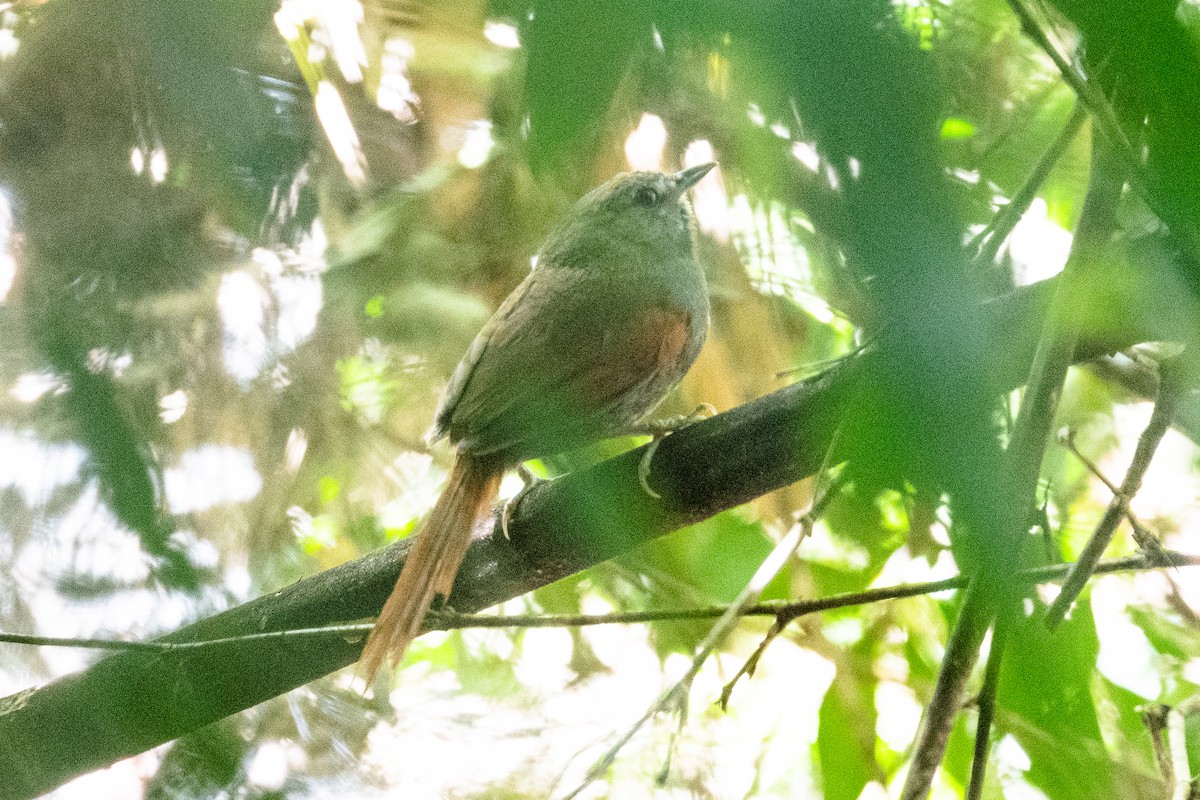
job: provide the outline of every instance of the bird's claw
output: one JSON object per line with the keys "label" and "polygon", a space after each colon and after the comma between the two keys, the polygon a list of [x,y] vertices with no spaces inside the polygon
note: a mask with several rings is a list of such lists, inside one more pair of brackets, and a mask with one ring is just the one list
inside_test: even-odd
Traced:
{"label": "bird's claw", "polygon": [[525,497],[540,481],[525,465],[521,464],[517,468],[517,472],[522,479],[524,484],[521,490],[515,495],[507,500],[502,507],[500,522],[502,533],[506,541],[511,541],[509,530],[509,525],[511,518]]}
{"label": "bird's claw", "polygon": [[656,437],[647,446],[638,466],[638,476],[639,482],[644,492],[653,499],[660,500],[662,496],[650,486],[649,480],[651,461],[661,439],[661,437]]}
{"label": "bird's claw", "polygon": [[637,435],[648,435],[657,440],[708,417],[715,416],[718,412],[714,406],[708,403],[701,403],[692,412],[643,423],[635,426],[630,433]]}
{"label": "bird's claw", "polygon": [[664,437],[684,427],[717,414],[717,409],[709,403],[703,403],[690,413],[672,417],[646,424],[640,427],[638,432],[652,436],[652,440],[647,446],[638,466],[638,478],[643,491],[653,499],[660,500],[663,496],[650,486],[649,481],[652,460],[660,442]]}

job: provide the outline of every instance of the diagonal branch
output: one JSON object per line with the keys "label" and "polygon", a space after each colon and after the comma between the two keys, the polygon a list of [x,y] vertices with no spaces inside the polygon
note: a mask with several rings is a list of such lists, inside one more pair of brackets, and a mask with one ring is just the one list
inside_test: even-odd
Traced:
{"label": "diagonal branch", "polygon": [[980,264],[991,264],[1023,216],[1027,212],[1054,168],[1072,143],[1087,117],[1087,108],[1081,103],[1077,102],[1066,124],[1051,146],[1040,158],[1027,179],[1010,201],[999,210],[988,225],[973,238],[967,246],[968,250]]}
{"label": "diagonal branch", "polygon": [[[978,580],[973,580],[966,589],[961,609],[946,648],[932,697],[924,712],[912,758],[900,797],[904,800],[919,800],[928,796],[935,774],[943,759],[955,718],[961,709],[967,682],[975,665],[985,636],[994,616],[988,603],[981,599],[983,593]],[[977,730],[977,736],[990,734]]]}
{"label": "diagonal branch", "polygon": [[[1159,393],[1150,421],[1140,436],[1131,464],[1119,489],[1115,490],[1113,497],[1100,521],[1067,577],[1062,589],[1047,612],[1047,624],[1052,627],[1060,624],[1086,584],[1105,550],[1111,541],[1122,518],[1130,514],[1129,503],[1140,488],[1154,454],[1170,426],[1178,390],[1164,374]],[[1171,369],[1164,363],[1164,373]]]}

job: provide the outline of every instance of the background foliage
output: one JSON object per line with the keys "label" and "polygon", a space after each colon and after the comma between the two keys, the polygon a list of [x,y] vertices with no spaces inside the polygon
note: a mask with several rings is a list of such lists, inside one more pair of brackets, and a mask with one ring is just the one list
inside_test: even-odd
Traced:
{"label": "background foliage", "polygon": [[[1012,510],[1003,465],[1019,402],[981,353],[993,334],[981,322],[981,303],[1063,268],[1103,140],[1134,162],[1102,260],[1106,284],[1161,272],[1182,317],[1194,326],[1200,175],[1198,6],[1188,2],[783,2],[526,0],[522,2],[55,0],[1,6],[0,139],[4,253],[0,266],[0,542],[12,567],[0,577],[4,629],[48,635],[148,638],[411,534],[436,497],[449,455],[422,443],[439,390],[473,333],[525,272],[539,241],[575,198],[616,171],[720,160],[695,197],[715,316],[709,345],[665,414],[708,402],[722,411],[777,388],[869,342],[893,368],[860,394],[838,437],[849,483],[763,597],[816,598],[983,569],[1015,570],[995,541]],[[339,674],[61,789],[60,797],[364,796],[541,797],[569,793],[598,755],[682,672],[711,623],[693,620],[635,626],[430,634],[415,645],[392,690],[363,695]],[[769,628],[746,619],[691,684],[690,709],[657,716],[585,797],[898,797],[964,596],[943,592],[805,616],[765,649],[754,676],[738,681],[724,710],[712,705]],[[1192,706],[1200,676],[1199,597],[1185,568],[1096,578],[1064,624],[1046,628],[1050,589],[1031,590],[1006,634],[985,798],[1171,797],[1145,714]],[[809,498],[800,484],[506,605],[506,613],[695,608],[732,601]],[[1157,359],[1174,346],[1112,357],[1070,372],[1054,422],[1109,479],[1119,483],[1155,397]],[[1131,508],[1162,546],[1197,553],[1194,370],[1182,358],[1179,411]],[[1076,559],[1112,496],[1081,459],[1056,442],[1041,461],[1038,524],[1023,537],[1019,566]],[[87,664],[88,652],[4,645],[3,683],[11,692]],[[955,722],[933,796],[962,797],[969,780],[978,712],[971,702]],[[1074,323],[1085,333],[1127,323],[1157,331],[1138,303],[1119,308],[1089,302],[1086,284]],[[616,443],[532,465],[549,476],[622,449]],[[1181,760],[1189,776],[1200,772],[1196,716],[1187,716]],[[1138,551],[1123,528],[1108,555]],[[1071,86],[1038,41],[1066,57]]]}

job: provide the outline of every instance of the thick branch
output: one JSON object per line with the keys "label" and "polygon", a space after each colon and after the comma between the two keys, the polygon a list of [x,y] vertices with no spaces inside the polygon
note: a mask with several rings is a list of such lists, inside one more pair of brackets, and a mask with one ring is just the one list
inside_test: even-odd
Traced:
{"label": "thick branch", "polygon": [[[534,489],[522,502],[510,526],[511,542],[496,533],[494,519],[481,526],[450,600],[455,609],[472,612],[532,590],[812,474],[818,468],[859,375],[886,366],[868,352],[811,379],[682,430],[662,441],[654,458],[652,482],[665,499],[655,502],[641,490],[636,472],[642,451],[635,451]],[[357,658],[363,642],[334,639],[290,644],[285,640],[260,640],[166,653],[128,652],[106,658],[85,671],[0,700],[0,784],[9,798],[37,797],[73,777],[161,744],[350,664]],[[313,626],[374,616],[389,593],[407,549],[402,542],[184,628],[166,637],[169,641],[194,641]],[[987,305],[986,317],[996,330],[995,373],[1010,386],[1020,381],[1032,358],[1033,336],[1052,287],[1048,281]],[[1153,319],[1156,329],[1111,329],[1081,344],[1079,358],[1088,358],[1149,339],[1190,338],[1189,321],[1177,322],[1176,309],[1165,303],[1152,314],[1126,314],[1122,320]],[[1142,285],[1137,298],[1169,298],[1173,295]],[[1142,304],[1135,297],[1107,298],[1127,309]]]}

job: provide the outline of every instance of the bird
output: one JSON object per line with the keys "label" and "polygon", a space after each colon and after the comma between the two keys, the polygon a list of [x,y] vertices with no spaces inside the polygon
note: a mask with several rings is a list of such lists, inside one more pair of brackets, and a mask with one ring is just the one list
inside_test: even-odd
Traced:
{"label": "bird", "polygon": [[533,458],[543,458],[626,433],[646,417],[681,380],[699,355],[709,327],[709,301],[704,273],[696,255],[695,223],[684,195],[716,165],[705,163],[676,172],[638,171],[619,174],[584,195],[548,235],[533,260],[533,268],[482,327],[453,372],[441,396],[428,437],[431,444],[445,437],[456,449],[446,485],[409,550],[394,589],[383,606],[359,659],[359,674],[371,682],[385,662],[399,664],[436,596],[448,597],[478,521],[492,510],[504,473]]}

